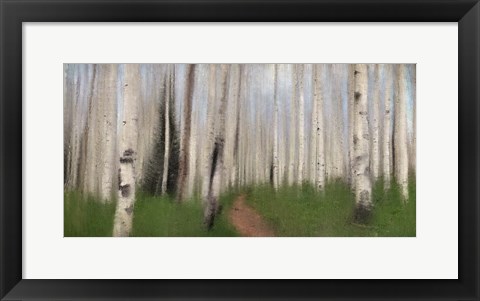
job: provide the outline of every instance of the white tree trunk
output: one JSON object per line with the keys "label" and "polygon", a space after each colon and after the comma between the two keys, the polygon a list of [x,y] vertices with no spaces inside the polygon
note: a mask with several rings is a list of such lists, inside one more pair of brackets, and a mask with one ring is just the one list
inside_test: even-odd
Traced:
{"label": "white tree trunk", "polygon": [[[288,174],[288,157],[289,149],[288,138],[289,128],[288,124],[289,112],[287,108],[286,99],[284,94],[282,98],[281,105],[278,107],[281,108],[282,115],[281,128],[281,136],[279,149],[280,153],[280,184],[287,184]],[[282,77],[285,77],[286,73],[286,65],[280,65],[283,67],[279,70],[282,70]],[[285,81],[279,81],[277,77],[277,82],[281,82],[283,84],[280,86],[284,92],[286,89]]]}
{"label": "white tree trunk", "polygon": [[80,103],[80,84],[79,65],[73,65],[71,88],[72,90],[72,97],[71,101],[73,102],[72,123],[72,132],[70,138],[69,149],[70,157],[69,161],[70,167],[69,172],[67,175],[67,187],[71,190],[79,188],[79,181],[78,177],[79,173],[80,155],[80,143],[82,128],[81,117],[79,113]]}
{"label": "white tree trunk", "polygon": [[110,201],[112,198],[114,185],[117,179],[116,171],[118,167],[116,158],[117,150],[117,92],[117,64],[106,64],[104,65],[99,65],[99,84],[97,94],[99,98],[98,104],[103,106],[103,116],[99,116],[102,121],[103,127],[102,131],[103,137],[103,170],[101,176],[101,199],[104,201]]}
{"label": "white tree trunk", "polygon": [[338,177],[340,180],[344,180],[347,169],[347,165],[346,163],[348,160],[348,156],[345,151],[346,150],[345,145],[344,121],[343,106],[342,83],[343,77],[345,70],[345,65],[339,65],[340,72],[339,77],[337,84],[337,88],[339,93],[337,105],[337,118],[338,124],[337,122],[338,152],[339,157],[338,160]]}
{"label": "white tree trunk", "polygon": [[290,106],[290,116],[291,116],[289,125],[290,129],[289,134],[289,155],[288,178],[288,184],[293,185],[295,181],[295,168],[296,164],[295,155],[298,145],[296,144],[296,140],[297,114],[296,93],[298,83],[297,68],[295,64],[291,66],[292,70],[292,94]]}
{"label": "white tree trunk", "polygon": [[335,169],[336,171],[336,134],[336,108],[335,95],[334,74],[332,65],[328,64],[326,67],[326,80],[329,84],[328,96],[327,98],[329,111],[327,122],[325,123],[327,136],[326,137],[325,155],[326,167],[326,177],[329,181],[333,180],[336,176]]}
{"label": "white tree trunk", "polygon": [[227,103],[226,120],[226,130],[225,142],[224,175],[222,175],[224,182],[222,192],[233,186],[233,180],[235,172],[234,155],[235,157],[235,138],[238,103],[239,75],[239,66],[233,63],[230,68],[230,73],[228,85],[228,99],[232,99]]}
{"label": "white tree trunk", "polygon": [[237,187],[245,185],[245,158],[246,156],[244,143],[245,145],[244,130],[245,126],[240,126],[245,123],[246,113],[246,107],[247,107],[245,99],[246,99],[246,66],[242,64],[239,67],[239,83],[238,106],[236,130],[236,179]]}
{"label": "white tree trunk", "polygon": [[279,133],[278,128],[279,124],[278,123],[278,88],[277,86],[278,66],[276,63],[274,66],[274,105],[273,128],[273,180],[274,188],[278,190],[279,184],[279,141],[278,137]]}
{"label": "white tree trunk", "polygon": [[168,182],[168,173],[170,153],[170,104],[171,94],[174,88],[174,80],[172,75],[174,66],[167,66],[167,81],[165,101],[165,142],[163,172],[162,179],[161,194],[164,195],[166,194]]}
{"label": "white tree trunk", "polygon": [[315,176],[316,184],[315,186],[318,191],[323,191],[325,184],[325,158],[324,135],[325,131],[324,122],[323,110],[324,104],[323,105],[322,72],[323,66],[316,64],[313,71],[314,81],[314,100],[316,113],[315,114],[316,118],[315,119],[316,124],[314,129],[316,145],[316,156],[315,160],[316,172]]}
{"label": "white tree trunk", "polygon": [[380,175],[380,153],[379,140],[380,136],[379,132],[379,128],[380,92],[380,72],[379,65],[375,63],[374,68],[374,82],[372,104],[372,142],[372,155],[371,160],[372,178],[375,183]]}
{"label": "white tree trunk", "polygon": [[177,201],[182,202],[186,199],[187,193],[187,180],[189,173],[189,156],[191,137],[191,123],[193,95],[195,82],[195,73],[196,65],[187,65],[186,72],[186,83],[184,103],[182,117],[184,125],[183,130],[181,135],[182,139],[181,140],[179,160],[179,171],[177,185]]}
{"label": "white tree trunk", "polygon": [[332,64],[331,66],[331,79],[330,77],[332,88],[332,116],[331,120],[333,129],[330,136],[331,142],[331,149],[332,165],[330,174],[330,178],[335,180],[344,178],[346,168],[345,164],[346,158],[344,148],[343,119],[343,112],[342,85],[341,85],[343,66],[340,64]]}
{"label": "white tree trunk", "polygon": [[395,111],[394,145],[395,157],[395,176],[396,180],[399,185],[405,202],[408,200],[408,161],[407,138],[406,99],[406,82],[405,65],[401,64],[397,65]]}
{"label": "white tree trunk", "polygon": [[126,64],[124,67],[123,98],[123,121],[120,127],[121,138],[120,143],[120,165],[118,179],[119,183],[118,200],[115,215],[113,236],[129,236],[132,228],[133,213],[135,198],[136,183],[135,174],[135,168],[136,150],[138,142],[138,106],[141,102],[140,95],[140,75],[139,66],[135,64]]}
{"label": "white tree trunk", "polygon": [[[186,180],[186,198],[191,198],[193,195],[195,179],[197,158],[197,150],[198,126],[197,127],[199,117],[198,116],[198,109],[195,108],[199,104],[194,100],[196,91],[192,91],[192,95],[190,119],[190,136],[189,149],[187,161],[188,167],[188,172]],[[198,81],[197,75],[193,81]],[[199,65],[196,69],[199,70]],[[198,86],[195,83],[194,86]]]}
{"label": "white tree trunk", "polygon": [[203,180],[202,189],[202,200],[205,202],[204,207],[206,207],[208,203],[208,196],[210,188],[213,149],[215,141],[215,135],[214,130],[215,119],[216,95],[216,65],[210,64],[208,84],[209,86],[208,93],[207,116],[206,122],[207,124],[207,132],[206,141],[204,145],[203,154],[203,171],[202,182]]}
{"label": "white tree trunk", "polygon": [[[254,91],[257,93],[254,93],[255,99],[254,98],[253,103],[255,114],[255,160],[253,165],[254,169],[255,180],[255,184],[260,184],[262,179],[260,174],[262,169],[263,169],[262,144],[261,131],[262,133],[261,120],[261,109],[259,106],[264,103],[258,99],[259,86],[256,80],[253,85],[254,85]],[[257,71],[259,69],[253,69]],[[254,73],[254,76],[258,75]]]}
{"label": "white tree trunk", "polygon": [[309,161],[309,174],[308,179],[312,186],[316,187],[316,177],[317,173],[316,171],[318,167],[317,164],[317,134],[318,122],[317,118],[318,112],[317,105],[318,91],[314,90],[316,89],[317,80],[316,71],[318,67],[316,65],[312,65],[312,79],[313,85],[312,89],[313,93],[312,106],[311,119],[310,136]]}
{"label": "white tree trunk", "polygon": [[235,84],[233,88],[235,93],[234,100],[236,102],[235,121],[235,127],[233,135],[234,135],[232,171],[231,172],[231,182],[234,187],[238,187],[240,183],[240,173],[239,169],[240,163],[239,164],[240,146],[240,122],[241,110],[243,106],[242,101],[243,100],[242,95],[244,92],[242,79],[243,75],[243,69],[244,69],[242,65],[238,65],[237,68],[239,70],[235,70],[236,76]]}
{"label": "white tree trunk", "polygon": [[303,64],[299,64],[297,68],[298,90],[298,131],[299,135],[298,140],[299,140],[298,149],[298,165],[297,180],[297,184],[301,185],[303,183],[305,166],[305,151],[304,118],[304,66]]}
{"label": "white tree trunk", "polygon": [[208,202],[204,212],[204,221],[209,230],[212,227],[218,210],[220,191],[222,183],[222,179],[224,164],[224,153],[225,131],[225,114],[227,103],[227,97],[228,93],[227,84],[227,78],[229,70],[229,66],[224,64],[220,65],[220,75],[221,79],[220,83],[221,91],[219,99],[218,120],[218,127],[214,130],[216,131],[215,144],[212,157],[212,161],[213,177],[210,178],[210,187],[208,197]]}
{"label": "white tree trunk", "polygon": [[412,70],[412,82],[413,88],[412,86],[413,92],[413,115],[412,136],[412,151],[411,156],[412,168],[416,173],[416,127],[417,129],[416,120],[416,114],[417,116],[416,109],[417,103],[416,94],[416,65],[413,65]]}
{"label": "white tree trunk", "polygon": [[96,125],[97,109],[96,98],[95,98],[97,79],[96,81],[97,73],[97,65],[88,65],[89,72],[90,74],[87,75],[89,86],[87,95],[88,107],[85,132],[86,130],[85,141],[85,145],[86,153],[84,159],[85,168],[83,178],[84,182],[83,191],[84,193],[94,195],[96,192],[96,177],[97,151],[96,147],[97,133]]}
{"label": "white tree trunk", "polygon": [[391,139],[392,123],[391,119],[392,109],[392,96],[393,74],[391,65],[386,65],[384,70],[385,82],[385,97],[384,121],[383,134],[383,166],[384,188],[386,190],[390,189],[391,177],[391,173],[392,150]]}
{"label": "white tree trunk", "polygon": [[366,221],[370,215],[371,210],[373,206],[371,196],[372,190],[369,169],[370,158],[369,147],[370,142],[369,138],[368,105],[368,73],[366,64],[356,64],[354,72],[355,87],[354,98],[355,96],[354,107],[354,119],[355,123],[354,134],[354,147],[355,163],[354,167],[355,195],[356,206],[355,215],[355,220],[362,223]]}
{"label": "white tree trunk", "polygon": [[70,89],[71,83],[69,82],[69,78],[68,73],[71,68],[68,64],[64,64],[63,67],[63,114],[64,118],[63,123],[63,129],[64,133],[63,137],[64,141],[64,188],[66,188],[68,179],[67,175],[70,173],[71,165],[71,140],[73,124],[73,112],[74,100],[72,96],[72,89]]}
{"label": "white tree trunk", "polygon": [[355,114],[354,113],[354,92],[355,88],[354,73],[355,65],[349,64],[347,68],[348,75],[347,78],[347,89],[348,94],[347,98],[348,118],[348,144],[349,166],[349,171],[348,178],[353,190],[354,190],[353,170],[354,168],[354,145],[353,141],[354,129],[355,128],[354,123]]}

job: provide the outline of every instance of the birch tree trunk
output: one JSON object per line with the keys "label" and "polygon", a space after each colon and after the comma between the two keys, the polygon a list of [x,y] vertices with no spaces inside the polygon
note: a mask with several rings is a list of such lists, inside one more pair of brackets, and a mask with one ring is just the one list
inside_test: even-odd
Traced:
{"label": "birch tree trunk", "polygon": [[279,160],[278,155],[279,143],[278,134],[279,136],[278,125],[279,127],[278,120],[278,95],[277,86],[278,66],[276,63],[274,66],[274,100],[273,133],[273,180],[274,188],[278,190],[279,184]]}
{"label": "birch tree trunk", "polygon": [[73,130],[73,112],[74,101],[72,95],[72,89],[68,88],[72,85],[68,82],[69,78],[68,74],[70,67],[68,64],[64,64],[63,67],[63,113],[64,115],[63,126],[64,136],[63,134],[64,144],[64,188],[68,187],[67,186],[68,178],[71,168],[71,138]]}
{"label": "birch tree trunk", "polygon": [[[186,195],[183,197],[188,198],[192,197],[194,189],[196,171],[197,155],[197,145],[198,131],[199,129],[197,125],[198,123],[198,111],[197,107],[199,102],[193,102],[194,97],[196,92],[192,90],[192,96],[190,114],[189,120],[190,124],[190,135],[189,148],[187,160],[188,168],[188,173],[186,179],[186,190],[185,188]],[[194,87],[198,85],[198,76],[194,76],[194,80],[195,82]],[[201,70],[198,66],[196,69],[196,74],[200,73]]]}
{"label": "birch tree trunk", "polygon": [[366,64],[356,64],[354,72],[355,87],[354,98],[354,115],[355,124],[353,141],[354,145],[355,164],[354,165],[355,196],[356,206],[354,218],[356,222],[364,223],[368,220],[373,206],[371,196],[372,191],[369,168],[370,162],[369,144],[368,103],[368,73]]}
{"label": "birch tree trunk", "polygon": [[412,86],[413,92],[413,115],[412,136],[412,152],[411,156],[412,156],[411,160],[412,164],[412,168],[416,173],[416,127],[417,129],[416,120],[416,114],[417,116],[416,109],[417,105],[416,92],[417,88],[416,87],[416,65],[413,65],[412,70],[412,78],[413,88]]}
{"label": "birch tree trunk", "polygon": [[343,119],[343,100],[341,88],[342,73],[343,69],[341,64],[330,64],[331,70],[332,100],[332,123],[333,129],[330,136],[331,142],[331,155],[332,159],[331,178],[336,180],[339,179],[343,179],[345,174],[346,168],[345,164],[346,158],[344,148]]}
{"label": "birch tree trunk", "polygon": [[[152,154],[151,155],[153,158],[149,161],[149,165],[150,174],[146,175],[144,184],[149,185],[146,183],[152,182],[151,187],[153,193],[157,196],[163,195],[163,191],[165,176],[164,178],[165,170],[163,169],[165,162],[164,163],[165,156],[166,144],[166,129],[167,125],[166,120],[166,112],[167,102],[170,96],[166,94],[172,93],[169,90],[169,80],[168,64],[164,71],[164,76],[154,81],[156,82],[160,82],[161,87],[156,95],[161,100],[156,109],[158,113],[155,131],[156,138],[153,141],[154,145]],[[167,171],[167,186],[168,184],[168,169]],[[170,124],[168,124],[169,128]]]}
{"label": "birch tree trunk", "polygon": [[[287,109],[286,102],[286,98],[283,94],[280,100],[280,104],[279,109],[281,109],[281,138],[279,143],[280,159],[280,178],[279,182],[283,185],[287,183],[288,175],[288,154],[289,150],[288,137],[289,130],[288,121],[289,113]],[[279,81],[277,73],[277,82],[283,83],[280,86],[284,92],[286,90],[286,86],[284,81]],[[286,69],[285,65],[281,65],[282,75],[285,76],[286,72],[285,71]]]}
{"label": "birch tree trunk", "polygon": [[384,70],[385,80],[385,103],[383,135],[383,168],[384,186],[384,190],[390,189],[391,177],[392,146],[391,143],[392,122],[391,118],[392,106],[392,96],[393,74],[391,65],[386,65]]}
{"label": "birch tree trunk", "polygon": [[186,70],[187,85],[185,89],[185,94],[183,112],[184,129],[183,130],[181,143],[180,150],[179,167],[179,171],[177,189],[177,202],[181,202],[184,201],[186,193],[186,180],[188,176],[189,172],[189,151],[190,147],[191,125],[192,106],[194,85],[195,79],[195,65],[187,65]]}
{"label": "birch tree trunk", "polygon": [[227,81],[229,66],[223,64],[220,66],[221,76],[221,94],[219,98],[218,121],[218,126],[216,129],[215,145],[213,150],[212,159],[212,171],[210,179],[210,183],[207,206],[204,212],[204,222],[209,230],[213,227],[215,218],[218,212],[219,206],[219,198],[222,181],[224,158],[225,127],[225,114],[227,102]]}
{"label": "birch tree trunk", "polygon": [[297,68],[295,64],[292,67],[292,94],[290,106],[290,111],[291,116],[289,126],[290,126],[289,137],[289,156],[288,179],[288,184],[293,185],[295,181],[295,166],[296,164],[295,155],[297,147],[296,142],[296,128],[297,124],[296,119],[297,119],[296,100],[296,93],[298,82],[298,77]]}
{"label": "birch tree trunk", "polygon": [[[261,181],[260,170],[263,169],[262,151],[261,146],[262,142],[261,135],[262,128],[261,127],[261,120],[260,113],[261,109],[259,107],[260,103],[261,103],[258,97],[257,93],[254,93],[253,103],[255,115],[255,132],[254,130],[255,136],[255,160],[253,166],[254,168],[255,184],[260,184]],[[254,80],[254,92],[258,92],[258,83]],[[254,74],[254,76],[258,74]]]}
{"label": "birch tree trunk", "polygon": [[118,183],[119,181],[118,200],[115,215],[113,232],[113,236],[129,236],[132,228],[133,213],[135,198],[136,185],[135,170],[136,150],[138,142],[138,106],[141,101],[140,96],[140,75],[139,66],[135,64],[125,64],[124,69],[123,96],[123,120],[120,131],[121,135],[120,146],[120,153]]}
{"label": "birch tree trunk", "polygon": [[81,149],[80,146],[82,124],[81,123],[81,117],[79,113],[80,101],[80,84],[79,67],[74,64],[72,74],[72,97],[70,101],[74,102],[73,103],[73,108],[71,120],[72,124],[72,132],[70,137],[69,148],[69,157],[70,157],[68,161],[70,165],[69,171],[67,175],[67,187],[71,190],[80,188],[78,176],[79,176],[80,154]]}
{"label": "birch tree trunk", "polygon": [[380,173],[380,164],[379,131],[379,115],[380,93],[380,74],[379,65],[375,63],[374,68],[374,79],[372,111],[372,156],[371,160],[372,176],[374,183],[377,181]]}
{"label": "birch tree trunk", "polygon": [[298,90],[298,111],[299,109],[298,116],[298,131],[299,135],[298,140],[299,140],[298,151],[298,165],[297,180],[297,184],[302,185],[304,177],[305,161],[305,151],[304,118],[304,64],[299,64],[297,68]]}
{"label": "birch tree trunk", "polygon": [[347,169],[346,161],[348,160],[348,156],[345,152],[346,148],[345,147],[344,121],[343,108],[343,104],[342,85],[341,81],[343,80],[343,73],[345,69],[343,64],[338,66],[340,73],[338,74],[337,87],[338,92],[337,113],[337,124],[338,156],[339,154],[338,163],[338,177],[340,180],[344,180]]}
{"label": "birch tree trunk", "polygon": [[406,88],[405,65],[401,64],[397,66],[395,110],[394,146],[395,158],[395,178],[400,187],[404,202],[408,202],[408,157],[407,142],[406,97]]}
{"label": "birch tree trunk", "polygon": [[117,132],[117,64],[106,64],[98,66],[100,83],[99,84],[97,93],[99,100],[98,104],[103,106],[103,115],[99,118],[102,122],[103,126],[102,130],[103,138],[103,170],[101,176],[101,199],[104,201],[111,201],[113,193],[113,189],[116,179],[114,172],[117,168],[116,160]]}
{"label": "birch tree trunk", "polygon": [[316,187],[316,179],[317,171],[316,173],[317,165],[317,131],[318,125],[317,127],[318,122],[317,117],[318,112],[317,107],[317,102],[318,92],[315,90],[316,86],[316,82],[317,78],[316,73],[317,66],[314,64],[311,71],[312,75],[313,88],[312,89],[313,93],[311,119],[310,135],[309,162],[309,175],[308,179],[312,186]]}
{"label": "birch tree trunk", "polygon": [[96,145],[96,139],[97,131],[95,127],[96,113],[96,106],[94,94],[96,93],[96,85],[97,67],[95,64],[87,67],[92,71],[92,75],[87,77],[89,82],[88,95],[87,97],[88,105],[85,133],[85,151],[86,149],[84,160],[85,167],[83,177],[83,192],[87,194],[95,194],[95,178],[97,158]]}
{"label": "birch tree trunk", "polygon": [[240,173],[239,168],[240,164],[239,160],[240,148],[240,122],[243,97],[241,96],[246,92],[244,92],[242,79],[243,75],[243,69],[244,69],[243,65],[238,65],[238,81],[236,87],[236,95],[235,99],[236,103],[236,107],[235,130],[234,135],[233,158],[233,169],[231,175],[232,182],[234,187],[238,187],[240,183]]}
{"label": "birch tree trunk", "polygon": [[213,149],[215,136],[214,129],[215,116],[214,115],[216,104],[216,65],[210,63],[209,77],[208,82],[209,86],[208,93],[207,116],[206,120],[207,126],[207,134],[206,141],[204,149],[203,168],[203,174],[202,178],[203,182],[202,187],[202,198],[204,201],[204,208],[208,207],[208,198],[210,187]]}
{"label": "birch tree trunk", "polygon": [[234,186],[233,180],[235,177],[235,165],[234,161],[235,155],[235,142],[238,104],[239,80],[239,66],[236,64],[232,64],[230,68],[230,72],[228,86],[228,99],[232,100],[228,102],[226,114],[226,122],[225,150],[224,169],[225,173],[223,176],[224,180],[223,191]]}
{"label": "birch tree trunk", "polygon": [[91,193],[102,202],[106,202],[102,197],[102,189],[101,185],[103,182],[103,164],[105,163],[104,159],[104,142],[105,136],[104,121],[105,109],[104,100],[101,96],[102,92],[102,88],[105,78],[102,77],[101,72],[101,64],[95,64],[96,68],[96,75],[93,94],[94,114],[94,118],[92,119],[94,135],[93,144],[94,149],[93,150],[94,157],[92,157],[92,153],[89,153],[90,157],[90,161],[94,158],[94,168],[92,175],[93,189]]}
{"label": "birch tree trunk", "polygon": [[176,67],[168,65],[167,70],[167,85],[165,93],[165,122],[164,120],[165,126],[165,146],[164,153],[163,172],[162,179],[161,194],[165,195],[167,191],[169,161],[170,155],[170,112],[171,92],[174,88],[174,80],[172,74],[172,68]]}
{"label": "birch tree trunk", "polygon": [[236,134],[236,139],[237,151],[236,151],[237,187],[240,186],[245,185],[245,159],[246,155],[245,148],[244,143],[245,145],[245,135],[244,130],[245,126],[240,126],[246,123],[246,109],[247,105],[245,100],[246,98],[246,80],[247,76],[246,71],[246,66],[242,63],[239,68],[240,75],[239,76],[240,80],[239,85],[239,94],[238,99],[239,103],[237,115]]}
{"label": "birch tree trunk", "polygon": [[327,122],[325,123],[326,131],[329,135],[326,136],[325,156],[326,166],[326,179],[329,181],[333,180],[336,176],[336,171],[335,173],[336,165],[336,123],[336,113],[335,90],[334,77],[333,66],[327,63],[326,68],[326,81],[329,82],[328,88],[328,96],[326,100],[328,103],[326,107],[329,109]]}
{"label": "birch tree trunk", "polygon": [[80,124],[78,131],[78,162],[77,179],[76,183],[79,190],[85,193],[86,191],[86,179],[85,179],[87,167],[86,160],[88,152],[87,146],[88,144],[88,123],[90,118],[88,112],[90,109],[89,107],[90,101],[89,97],[91,88],[91,83],[89,74],[90,66],[85,64],[78,66],[79,71],[78,86],[78,101],[79,105],[84,104],[89,108],[85,113],[82,113],[82,117],[86,120]]}
{"label": "birch tree trunk", "polygon": [[316,113],[315,114],[316,117],[315,120],[316,123],[314,128],[316,137],[315,139],[316,143],[316,156],[315,160],[316,172],[315,176],[316,184],[315,186],[318,191],[323,191],[325,184],[325,156],[324,137],[325,129],[324,125],[323,106],[324,108],[323,99],[323,93],[321,77],[323,67],[315,63],[313,72],[314,80],[314,100]]}
{"label": "birch tree trunk", "polygon": [[351,185],[354,191],[354,182],[353,178],[354,172],[354,147],[353,138],[355,125],[354,124],[355,115],[354,112],[354,92],[355,88],[354,73],[355,65],[349,63],[347,71],[348,72],[347,81],[347,89],[348,94],[347,98],[348,118],[348,144],[349,166],[349,170],[348,179]]}

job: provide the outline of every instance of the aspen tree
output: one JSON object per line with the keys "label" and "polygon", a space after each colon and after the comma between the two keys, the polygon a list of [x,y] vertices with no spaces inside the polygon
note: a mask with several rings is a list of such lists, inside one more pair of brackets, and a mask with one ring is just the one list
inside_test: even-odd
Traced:
{"label": "aspen tree", "polygon": [[239,66],[233,63],[230,68],[230,73],[228,83],[228,99],[226,116],[226,122],[225,153],[225,162],[223,180],[224,178],[224,183],[221,187],[225,190],[234,186],[235,170],[235,147],[237,118],[239,83]]}
{"label": "aspen tree", "polygon": [[296,118],[297,120],[296,99],[296,88],[298,84],[298,77],[297,68],[295,64],[291,65],[292,71],[292,95],[290,105],[290,115],[289,128],[290,126],[289,135],[289,155],[288,178],[288,184],[293,185],[295,181],[295,169],[296,163],[295,156],[297,148],[296,141],[296,129],[297,125]]}
{"label": "aspen tree", "polygon": [[278,190],[279,184],[279,160],[278,156],[279,148],[279,141],[278,137],[279,133],[278,115],[278,95],[277,86],[278,66],[276,63],[274,66],[274,97],[274,101],[273,134],[273,180],[274,188]]}
{"label": "aspen tree", "polygon": [[124,67],[123,98],[123,120],[120,129],[121,136],[120,145],[120,153],[118,181],[118,198],[115,215],[113,232],[113,236],[129,236],[132,227],[133,213],[135,198],[136,186],[135,169],[136,149],[138,142],[138,106],[141,102],[140,95],[140,84],[139,80],[140,76],[139,66],[135,64],[126,64]]}
{"label": "aspen tree", "polygon": [[315,104],[315,125],[314,129],[316,145],[316,157],[315,164],[316,168],[315,179],[315,186],[317,190],[322,191],[325,185],[325,157],[324,136],[325,132],[323,110],[324,107],[323,98],[322,80],[321,78],[323,66],[315,63],[313,72],[314,96],[313,100]]}
{"label": "aspen tree", "polygon": [[97,159],[96,144],[95,146],[97,132],[95,127],[96,123],[95,121],[97,113],[94,95],[96,91],[96,85],[97,67],[95,63],[94,65],[88,65],[89,74],[87,74],[87,79],[89,86],[87,94],[88,112],[87,110],[86,124],[84,136],[84,145],[85,149],[84,162],[85,166],[83,176],[83,192],[87,194],[95,194],[95,176]]}
{"label": "aspen tree", "polygon": [[[188,155],[187,159],[188,171],[187,176],[185,180],[185,194],[184,198],[190,198],[193,194],[195,179],[196,172],[197,154],[197,145],[198,133],[199,129],[197,125],[199,117],[198,114],[198,102],[192,99],[198,99],[197,95],[198,90],[194,90],[191,97],[192,97],[190,105],[190,114],[188,122],[190,123],[190,134]],[[194,75],[194,88],[198,85],[199,76]],[[196,74],[200,73],[201,70],[198,65],[196,69]]]}
{"label": "aspen tree", "polygon": [[171,94],[173,93],[174,87],[174,66],[168,65],[167,70],[167,82],[165,94],[165,122],[164,120],[165,126],[165,144],[164,155],[163,170],[161,190],[161,194],[165,195],[167,191],[168,179],[168,174],[170,154],[170,103],[173,98]]}
{"label": "aspen tree", "polygon": [[353,136],[355,161],[354,164],[354,183],[356,208],[355,211],[355,221],[362,223],[367,221],[373,207],[372,200],[372,191],[369,168],[370,158],[369,147],[370,141],[369,137],[368,106],[368,73],[366,64],[356,64],[354,72],[355,89],[354,96],[354,138]]}
{"label": "aspen tree", "polygon": [[103,168],[100,168],[101,172],[101,196],[102,201],[110,201],[112,197],[114,183],[116,183],[116,177],[114,171],[117,170],[116,158],[117,130],[117,95],[116,91],[117,79],[117,64],[105,64],[98,66],[99,70],[99,78],[100,82],[98,88],[97,95],[99,99],[98,104],[99,106],[103,106],[103,115],[99,116],[99,118],[102,122],[102,139],[101,144],[103,148],[103,154],[102,161]]}
{"label": "aspen tree", "polygon": [[392,94],[393,78],[392,65],[386,65],[384,70],[385,82],[385,105],[384,112],[383,143],[383,168],[384,190],[390,189],[391,175],[392,148],[391,134],[392,130],[392,122],[391,118],[392,110]]}
{"label": "aspen tree", "polygon": [[348,75],[347,76],[347,99],[348,121],[348,146],[349,164],[349,168],[348,179],[353,189],[353,183],[354,183],[353,179],[354,157],[354,145],[353,141],[354,129],[354,121],[355,117],[354,110],[354,91],[355,87],[354,76],[354,72],[355,64],[349,64],[347,68]]}
{"label": "aspen tree", "polygon": [[412,152],[411,157],[412,167],[413,171],[416,171],[416,132],[417,128],[416,121],[416,114],[417,116],[416,109],[417,105],[416,92],[416,65],[412,65],[412,82],[413,88],[412,86],[413,92],[413,113],[412,138]]}
{"label": "aspen tree", "polygon": [[305,137],[304,130],[305,132],[304,117],[304,64],[299,64],[297,68],[297,75],[298,83],[297,81],[298,93],[298,127],[298,165],[297,180],[297,184],[301,185],[304,179],[305,161]]}
{"label": "aspen tree", "polygon": [[71,93],[71,89],[68,88],[70,83],[66,82],[69,80],[68,73],[70,68],[68,64],[64,64],[63,67],[64,68],[63,73],[63,114],[64,118],[63,123],[63,129],[64,133],[63,137],[64,141],[64,187],[68,186],[67,185],[67,175],[69,174],[71,167],[71,138],[73,130],[73,122],[72,124],[73,116],[73,104],[74,104]]}
{"label": "aspen tree", "polygon": [[238,80],[237,84],[234,88],[234,90],[236,86],[236,96],[234,100],[236,103],[235,129],[234,134],[233,157],[233,169],[231,174],[232,182],[235,187],[239,187],[240,177],[240,167],[239,169],[240,164],[239,160],[240,148],[240,125],[241,111],[243,106],[242,101],[243,101],[242,96],[242,92],[244,95],[243,83],[242,79],[244,66],[239,64],[238,69]]}
{"label": "aspen tree", "polygon": [[207,207],[208,205],[208,196],[210,188],[211,175],[212,161],[213,149],[215,136],[214,129],[215,120],[216,96],[216,65],[211,64],[209,68],[209,74],[208,83],[209,87],[208,91],[207,108],[207,115],[206,119],[207,127],[207,133],[204,150],[203,167],[203,171],[202,178],[203,182],[202,187],[202,198],[205,202],[204,206]]}
{"label": "aspen tree", "polygon": [[263,102],[261,100],[259,96],[258,71],[260,69],[256,68],[254,69],[256,72],[253,73],[254,78],[253,85],[253,104],[255,115],[255,145],[254,143],[255,151],[255,160],[252,166],[254,170],[254,178],[255,184],[260,184],[261,180],[261,171],[263,168],[262,140],[261,135],[263,130],[261,126],[261,110],[260,106]]}
{"label": "aspen tree", "polygon": [[341,78],[342,65],[338,64],[330,64],[331,70],[332,100],[332,125],[333,129],[332,131],[333,135],[330,135],[331,143],[330,156],[332,157],[331,178],[334,179],[343,179],[345,174],[346,169],[344,152],[343,115],[343,102],[341,90]]}
{"label": "aspen tree", "polygon": [[80,148],[81,130],[82,126],[80,110],[80,103],[81,83],[78,65],[73,65],[71,73],[71,85],[69,90],[71,90],[71,98],[66,100],[73,103],[71,119],[72,127],[71,125],[72,132],[70,136],[69,149],[69,169],[67,175],[67,180],[66,187],[71,190],[79,188],[79,181],[78,177],[79,175],[80,153]]}
{"label": "aspen tree", "polygon": [[204,213],[204,222],[208,229],[212,227],[219,208],[219,198],[222,180],[222,177],[224,165],[224,152],[225,130],[225,114],[227,102],[227,97],[228,93],[227,88],[227,78],[229,70],[229,66],[224,64],[220,65],[220,82],[221,90],[219,98],[218,121],[218,126],[215,130],[215,143],[212,156],[212,169],[209,186],[208,201]]}
{"label": "aspen tree", "polygon": [[374,88],[373,86],[372,109],[372,137],[371,141],[372,145],[371,164],[372,176],[373,181],[376,182],[380,174],[380,151],[379,140],[380,136],[379,131],[379,123],[380,115],[379,117],[380,95],[380,70],[378,64],[374,64],[373,69],[374,77],[373,82]]}
{"label": "aspen tree", "polygon": [[195,80],[195,65],[190,65],[190,64],[186,66],[186,71],[187,85],[185,89],[185,96],[184,101],[183,114],[182,118],[184,123],[181,142],[179,160],[179,170],[177,186],[177,202],[181,202],[185,200],[187,187],[186,186],[186,182],[189,172],[189,156],[191,133],[191,127],[192,105],[194,88]]}
{"label": "aspen tree", "polygon": [[408,202],[408,159],[407,140],[406,99],[406,82],[405,65],[401,64],[397,65],[396,82],[395,112],[394,127],[394,152],[395,160],[394,164],[395,170],[395,178],[400,187],[404,202]]}

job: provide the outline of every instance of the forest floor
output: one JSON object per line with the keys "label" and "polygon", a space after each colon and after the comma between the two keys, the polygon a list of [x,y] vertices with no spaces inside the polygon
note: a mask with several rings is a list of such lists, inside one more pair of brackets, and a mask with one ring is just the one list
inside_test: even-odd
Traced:
{"label": "forest floor", "polygon": [[233,226],[234,226],[241,236],[252,237],[269,237],[276,236],[271,228],[264,220],[260,214],[253,208],[246,204],[246,197],[244,193],[236,198],[230,210],[229,215],[229,219]]}
{"label": "forest floor", "polygon": [[[131,236],[142,237],[268,237],[272,236],[283,237],[416,237],[416,188],[415,181],[411,180],[409,187],[410,199],[404,204],[398,185],[392,184],[391,189],[385,192],[382,180],[373,185],[372,194],[374,210],[370,221],[362,226],[353,221],[354,196],[348,184],[340,182],[327,183],[322,193],[317,192],[314,187],[308,184],[300,186],[282,186],[276,190],[270,185],[257,185],[228,191],[220,196],[219,202],[223,207],[223,211],[217,216],[213,229],[207,230],[203,221],[203,208],[201,199],[197,197],[181,204],[176,203],[174,196],[154,196],[138,191],[136,199]],[[112,235],[116,202],[103,203],[91,197],[73,191],[64,193],[64,237],[99,237]]]}

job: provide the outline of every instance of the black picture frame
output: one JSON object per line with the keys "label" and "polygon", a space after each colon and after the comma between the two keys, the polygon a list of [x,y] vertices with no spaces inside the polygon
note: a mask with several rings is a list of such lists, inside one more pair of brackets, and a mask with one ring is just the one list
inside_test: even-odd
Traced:
{"label": "black picture frame", "polygon": [[[382,0],[270,0],[182,0],[102,1],[82,0],[65,1],[49,0],[0,0],[1,18],[1,39],[0,164],[0,210],[1,214],[0,297],[4,300],[58,300],[165,299],[179,300],[190,299],[311,299],[362,300],[479,300],[479,248],[479,141],[480,5],[478,0]],[[458,22],[459,104],[459,183],[459,280],[36,280],[22,279],[22,22],[153,22],[161,22],[205,22],[390,22]]]}

